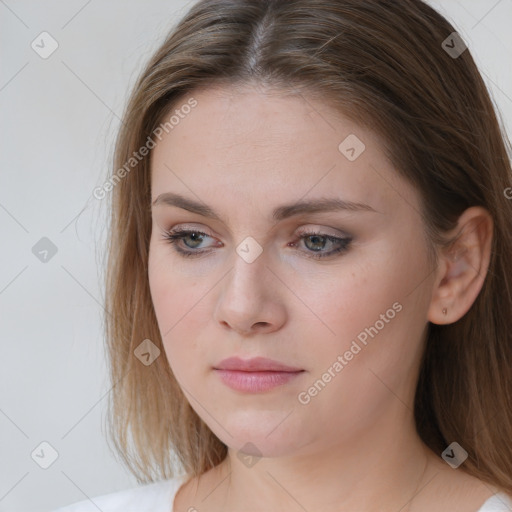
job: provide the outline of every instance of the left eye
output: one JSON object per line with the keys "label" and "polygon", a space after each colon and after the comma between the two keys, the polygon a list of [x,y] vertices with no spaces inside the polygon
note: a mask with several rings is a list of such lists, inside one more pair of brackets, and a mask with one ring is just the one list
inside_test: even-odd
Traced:
{"label": "left eye", "polygon": [[[310,249],[308,257],[319,259],[347,251],[352,240],[351,236],[342,238],[315,232],[309,232],[300,234],[299,240],[303,240],[306,247]],[[185,257],[190,257],[199,256],[205,253],[205,250],[196,250],[205,237],[211,238],[208,234],[195,230],[176,230],[164,232],[163,238],[173,245],[176,252]],[[321,252],[327,244],[331,244],[336,247],[326,252]],[[184,243],[188,250],[180,247],[179,242]],[[296,246],[297,242],[293,242],[287,245]],[[191,241],[190,245],[187,240]]]}
{"label": "left eye", "polygon": [[[304,241],[304,245],[309,249],[318,254],[311,254],[310,257],[316,258],[320,258],[334,255],[335,254],[347,251],[349,245],[352,240],[349,236],[343,238],[325,234],[312,232],[314,233],[301,233],[300,239]],[[336,247],[324,253],[318,251],[322,251],[328,243]],[[307,243],[311,241],[311,245]]]}

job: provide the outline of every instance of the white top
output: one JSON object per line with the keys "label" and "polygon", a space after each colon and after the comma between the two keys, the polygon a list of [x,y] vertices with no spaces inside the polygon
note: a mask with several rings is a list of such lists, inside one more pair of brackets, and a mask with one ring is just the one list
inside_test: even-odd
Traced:
{"label": "white top", "polygon": [[182,476],[160,481],[139,486],[80,501],[54,510],[53,512],[163,512],[173,512],[174,499],[180,487],[190,478],[187,474]]}
{"label": "white top", "polygon": [[[173,512],[174,499],[179,489],[188,479],[187,475],[182,476],[143,485],[133,488],[119,491],[82,501],[54,510],[53,512],[97,512],[101,509],[101,512]],[[477,512],[512,512],[512,498],[503,493],[496,493],[487,500]]]}

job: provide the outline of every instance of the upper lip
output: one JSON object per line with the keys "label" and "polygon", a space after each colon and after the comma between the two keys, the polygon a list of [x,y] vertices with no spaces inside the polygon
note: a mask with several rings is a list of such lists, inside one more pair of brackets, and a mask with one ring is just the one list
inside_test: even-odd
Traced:
{"label": "upper lip", "polygon": [[302,369],[285,365],[279,362],[263,357],[257,357],[246,360],[241,359],[237,357],[231,357],[223,360],[214,367],[214,369],[225,370],[254,371],[270,371],[293,372],[303,371]]}

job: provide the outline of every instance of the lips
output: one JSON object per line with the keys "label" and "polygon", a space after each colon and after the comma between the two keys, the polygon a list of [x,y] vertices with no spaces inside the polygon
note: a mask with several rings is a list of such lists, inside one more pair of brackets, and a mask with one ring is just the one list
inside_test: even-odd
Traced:
{"label": "lips", "polygon": [[294,373],[304,371],[303,369],[286,365],[274,360],[262,357],[257,357],[246,360],[241,359],[237,357],[231,357],[221,361],[221,362],[214,366],[214,369],[221,370],[229,370],[251,372],[277,372]]}
{"label": "lips", "polygon": [[231,357],[222,361],[213,367],[214,371],[225,385],[238,392],[247,393],[260,393],[267,392],[291,382],[298,378],[306,370],[287,365],[267,358],[260,357],[244,360],[237,357]]}

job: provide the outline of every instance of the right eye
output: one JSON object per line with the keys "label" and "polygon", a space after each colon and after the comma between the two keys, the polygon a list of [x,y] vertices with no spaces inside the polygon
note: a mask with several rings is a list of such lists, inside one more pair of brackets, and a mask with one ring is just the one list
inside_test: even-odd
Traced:
{"label": "right eye", "polygon": [[[164,231],[163,238],[173,245],[174,250],[185,257],[195,257],[205,253],[205,250],[197,251],[192,249],[197,249],[198,245],[203,241],[204,237],[211,237],[206,233],[196,230],[183,229],[185,230],[178,230]],[[189,250],[181,248],[179,242],[183,242]],[[191,244],[185,242],[186,240],[191,240]]]}

